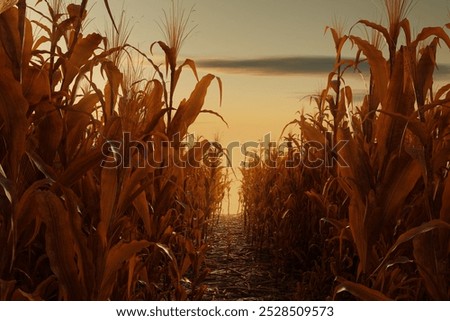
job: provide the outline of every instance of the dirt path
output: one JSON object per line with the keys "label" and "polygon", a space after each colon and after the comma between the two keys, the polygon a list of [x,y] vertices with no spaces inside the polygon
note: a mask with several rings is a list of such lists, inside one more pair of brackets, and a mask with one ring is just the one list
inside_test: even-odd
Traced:
{"label": "dirt path", "polygon": [[253,249],[246,241],[241,217],[237,215],[222,215],[209,238],[210,247],[207,256],[207,266],[211,271],[206,280],[206,284],[209,288],[204,296],[204,300],[292,300],[292,294],[295,288],[295,284],[294,277],[279,274],[277,267],[268,255],[264,255]]}

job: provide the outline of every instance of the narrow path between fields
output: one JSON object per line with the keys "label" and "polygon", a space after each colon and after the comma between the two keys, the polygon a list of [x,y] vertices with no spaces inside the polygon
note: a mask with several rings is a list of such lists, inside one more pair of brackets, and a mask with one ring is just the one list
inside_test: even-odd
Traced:
{"label": "narrow path between fields", "polygon": [[208,239],[210,245],[206,261],[210,273],[205,282],[208,287],[203,300],[291,300],[295,289],[295,277],[282,275],[277,267],[267,254],[258,252],[246,241],[242,219],[240,215],[222,215]]}

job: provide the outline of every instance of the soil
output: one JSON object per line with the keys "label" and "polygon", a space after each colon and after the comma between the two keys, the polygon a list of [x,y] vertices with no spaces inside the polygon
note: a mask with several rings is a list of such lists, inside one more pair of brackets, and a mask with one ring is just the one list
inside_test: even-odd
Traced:
{"label": "soil", "polygon": [[210,272],[205,282],[207,289],[203,299],[208,300],[263,300],[267,301],[276,300],[292,300],[298,276],[283,273],[280,267],[271,256],[268,251],[262,251],[257,249],[246,240],[242,215],[222,215],[216,223],[211,234],[208,238],[209,247],[206,262]]}

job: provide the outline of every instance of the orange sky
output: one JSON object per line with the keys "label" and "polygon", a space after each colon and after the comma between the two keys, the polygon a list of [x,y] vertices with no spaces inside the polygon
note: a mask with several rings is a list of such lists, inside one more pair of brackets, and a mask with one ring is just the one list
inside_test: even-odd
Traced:
{"label": "orange sky", "polygon": [[[200,75],[210,72],[222,78],[224,87],[222,107],[218,107],[218,90],[215,84],[211,86],[206,107],[220,112],[230,125],[229,129],[218,119],[210,115],[202,115],[192,130],[212,138],[218,132],[222,141],[260,139],[267,131],[278,137],[283,126],[294,118],[297,111],[308,106],[308,99],[300,100],[305,96],[316,93],[325,85],[327,74],[332,68],[334,48],[330,33],[324,34],[325,27],[332,24],[334,18],[344,23],[346,32],[360,18],[380,21],[384,17],[383,0],[317,0],[313,1],[303,0],[180,0],[181,5],[188,10],[195,8],[190,18],[192,26],[196,26],[183,47],[180,58],[192,58],[198,63]],[[164,11],[169,8],[170,0],[115,0],[110,2],[116,16],[124,8],[133,31],[129,41],[148,53],[149,44],[164,37],[158,26]],[[450,0],[416,0],[410,15],[411,24],[416,34],[423,26],[442,25],[450,21]],[[188,96],[195,83],[192,75],[187,70],[182,77],[177,96],[179,100]],[[352,84],[357,95],[363,93],[364,83],[359,76],[354,76]],[[105,15],[104,4],[100,1],[91,9],[96,16]],[[90,24],[102,31],[106,28],[103,19],[96,19]],[[450,64],[450,55],[447,50],[439,58],[442,63]],[[347,49],[348,57],[355,52]]]}

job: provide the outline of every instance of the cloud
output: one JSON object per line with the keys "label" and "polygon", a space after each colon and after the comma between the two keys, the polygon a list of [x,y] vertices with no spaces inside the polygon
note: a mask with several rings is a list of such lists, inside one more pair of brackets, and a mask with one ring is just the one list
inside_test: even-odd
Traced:
{"label": "cloud", "polygon": [[434,79],[436,80],[443,81],[447,82],[450,74],[450,65],[448,64],[439,64],[438,62],[438,66],[436,71],[435,69],[435,75]]}
{"label": "cloud", "polygon": [[[319,56],[315,57],[301,56],[293,56],[289,57],[272,57],[248,59],[200,59],[196,61],[199,67],[217,69],[237,73],[253,74],[282,75],[315,74],[327,74],[331,72],[335,61],[335,57]],[[446,64],[438,64],[438,70],[436,73],[439,78],[450,74],[450,65]],[[368,67],[367,63],[360,63],[359,68],[362,72],[368,72]],[[351,60],[348,58],[342,58],[345,60]]]}
{"label": "cloud", "polygon": [[266,74],[280,74],[284,75],[307,74],[322,74],[331,72],[335,61],[335,57],[310,57],[299,56],[295,57],[275,57],[248,59],[210,59],[198,60],[197,63],[199,67],[218,69],[237,73]]}

